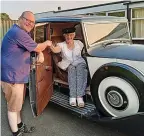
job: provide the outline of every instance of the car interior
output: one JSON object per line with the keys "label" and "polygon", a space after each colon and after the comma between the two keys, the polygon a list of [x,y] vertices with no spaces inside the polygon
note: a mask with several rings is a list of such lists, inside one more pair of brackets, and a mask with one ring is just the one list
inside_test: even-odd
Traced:
{"label": "car interior", "polygon": [[[79,40],[84,43],[83,38],[81,27],[81,24],[75,22],[71,23],[67,23],[63,22],[65,23],[50,23],[49,27],[50,33],[49,35],[45,35],[47,36],[49,40],[51,40],[54,46],[57,46],[57,42],[58,43],[65,41],[65,40],[62,33],[62,29],[70,27],[75,27],[76,29],[76,35],[74,40]],[[68,88],[68,75],[67,71],[65,71],[61,69],[57,66],[57,63],[62,60],[61,55],[61,53],[54,53],[49,50],[50,53],[52,58],[53,77],[54,84],[59,85],[63,87]],[[36,32],[38,36],[36,36],[36,41],[37,43],[42,42],[45,38],[44,34],[45,32],[39,29],[39,30],[36,31]],[[90,94],[89,83],[88,84],[88,88],[86,90],[87,94]],[[47,51],[43,51],[45,57],[46,55]],[[44,26],[41,26],[42,30]],[[38,73],[41,74],[40,70]],[[45,59],[47,58],[46,56]],[[87,77],[89,78],[89,76]],[[89,81],[91,80],[87,80]]]}

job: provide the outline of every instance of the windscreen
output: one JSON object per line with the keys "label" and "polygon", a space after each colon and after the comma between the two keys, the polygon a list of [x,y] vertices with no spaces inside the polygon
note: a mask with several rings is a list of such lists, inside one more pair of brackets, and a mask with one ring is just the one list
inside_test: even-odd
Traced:
{"label": "windscreen", "polygon": [[90,46],[99,45],[97,44],[103,41],[106,41],[114,39],[128,39],[128,40],[130,39],[127,23],[112,22],[110,23],[88,23],[84,24],[86,35],[87,41],[90,48]]}

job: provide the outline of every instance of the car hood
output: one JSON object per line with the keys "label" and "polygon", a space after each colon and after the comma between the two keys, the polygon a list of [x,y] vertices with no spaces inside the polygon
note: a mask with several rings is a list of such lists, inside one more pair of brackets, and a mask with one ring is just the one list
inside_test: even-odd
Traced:
{"label": "car hood", "polygon": [[113,58],[127,60],[140,61],[144,61],[144,45],[140,44],[131,44],[115,43],[117,44],[112,44],[105,46],[107,47],[102,46],[96,47],[90,47],[92,48],[88,49],[88,53],[89,55],[94,57],[109,58]]}

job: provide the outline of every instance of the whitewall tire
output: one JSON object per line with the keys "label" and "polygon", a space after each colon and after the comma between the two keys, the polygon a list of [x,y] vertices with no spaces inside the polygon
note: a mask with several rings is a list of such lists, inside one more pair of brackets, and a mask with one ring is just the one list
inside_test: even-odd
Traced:
{"label": "whitewall tire", "polygon": [[134,114],[135,114],[138,112],[140,104],[139,102],[139,98],[136,90],[134,86],[126,80],[122,78],[113,76],[111,76],[103,79],[100,83],[98,89],[98,95],[100,102],[102,106],[106,111],[108,113],[112,116],[116,117],[127,116]]}

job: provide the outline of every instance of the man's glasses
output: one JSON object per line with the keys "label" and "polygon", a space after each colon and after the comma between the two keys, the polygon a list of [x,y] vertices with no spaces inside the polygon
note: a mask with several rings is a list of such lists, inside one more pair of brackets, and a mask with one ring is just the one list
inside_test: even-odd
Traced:
{"label": "man's glasses", "polygon": [[32,26],[36,25],[35,24],[35,22],[28,19],[24,17],[21,18],[24,18],[26,21],[27,22]]}

